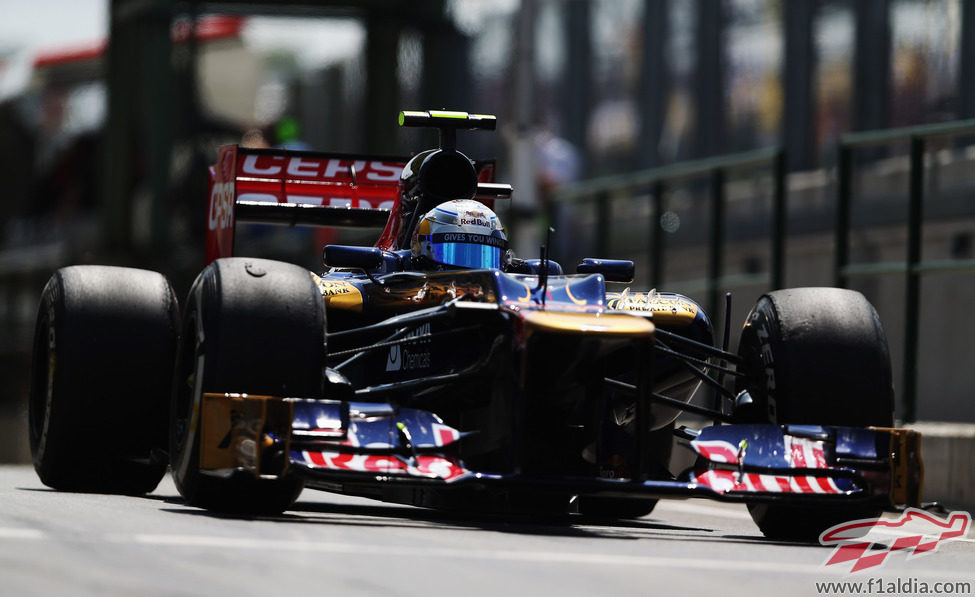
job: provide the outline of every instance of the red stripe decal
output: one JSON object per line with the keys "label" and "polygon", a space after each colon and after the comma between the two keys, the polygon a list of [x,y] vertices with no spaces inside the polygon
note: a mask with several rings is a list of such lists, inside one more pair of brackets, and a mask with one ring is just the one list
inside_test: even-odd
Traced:
{"label": "red stripe decal", "polygon": [[762,476],[758,474],[749,474],[748,479],[749,481],[757,491],[768,491],[763,483],[761,478]]}
{"label": "red stripe decal", "polygon": [[799,440],[792,439],[790,442],[791,454],[791,466],[798,468],[807,468],[803,442]]}
{"label": "red stripe decal", "polygon": [[810,485],[808,477],[802,476],[798,476],[794,478],[801,493],[815,493],[815,491],[811,485]]}
{"label": "red stripe decal", "polygon": [[838,492],[830,478],[826,477],[815,477],[816,481],[821,489],[826,493],[836,493]]}

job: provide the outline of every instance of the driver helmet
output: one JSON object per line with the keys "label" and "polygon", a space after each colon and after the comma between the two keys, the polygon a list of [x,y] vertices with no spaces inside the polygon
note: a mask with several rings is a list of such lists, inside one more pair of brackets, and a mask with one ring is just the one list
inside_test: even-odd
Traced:
{"label": "driver helmet", "polygon": [[445,202],[430,210],[421,220],[416,229],[412,244],[412,254],[419,264],[432,267],[441,266],[461,268],[500,268],[507,249],[507,240],[499,219],[493,211],[481,203],[474,200],[465,199]]}

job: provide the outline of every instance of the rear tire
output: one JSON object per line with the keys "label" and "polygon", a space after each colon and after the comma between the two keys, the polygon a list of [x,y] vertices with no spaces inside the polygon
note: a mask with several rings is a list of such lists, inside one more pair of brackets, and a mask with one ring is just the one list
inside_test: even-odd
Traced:
{"label": "rear tire", "polygon": [[165,473],[165,462],[153,461],[151,451],[165,447],[168,425],[169,385],[176,349],[179,316],[177,302],[167,279],[156,272],[108,266],[73,266],[58,270],[46,285],[41,298],[35,330],[29,404],[29,440],[35,469],[44,484],[59,490],[140,495],[152,491]]}
{"label": "rear tire", "polygon": [[[787,424],[890,427],[893,422],[893,394],[890,360],[885,334],[875,310],[863,295],[856,291],[834,288],[801,288],[771,292],[762,296],[747,317],[738,348],[746,377],[739,382],[738,390],[748,390],[755,402],[757,421]],[[823,530],[844,521],[879,516],[880,510],[874,506],[839,507],[749,504],[749,512],[763,533],[770,538],[815,541]]]}
{"label": "rear tire", "polygon": [[285,510],[296,500],[302,489],[301,481],[288,474],[274,479],[258,478],[244,471],[227,479],[203,474],[199,469],[200,450],[199,407],[203,392],[264,394],[286,397],[322,398],[325,349],[325,313],[322,298],[308,270],[290,264],[260,259],[229,258],[215,261],[200,274],[189,293],[173,387],[173,417],[170,433],[173,477],[178,490],[190,505],[216,511],[249,514],[274,514]]}

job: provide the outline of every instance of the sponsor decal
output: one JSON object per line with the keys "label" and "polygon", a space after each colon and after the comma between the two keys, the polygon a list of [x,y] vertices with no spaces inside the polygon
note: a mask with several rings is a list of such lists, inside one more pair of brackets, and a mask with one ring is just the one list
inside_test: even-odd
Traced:
{"label": "sponsor decal", "polygon": [[942,544],[953,540],[964,539],[971,525],[971,516],[968,512],[953,511],[944,520],[918,508],[908,508],[897,518],[892,520],[878,519],[860,519],[836,525],[823,532],[818,539],[823,546],[836,546],[825,562],[824,566],[850,565],[850,573],[883,566],[895,552],[904,552],[908,561],[933,553]]}
{"label": "sponsor decal", "polygon": [[377,161],[369,162],[369,168],[364,175],[367,180],[379,182],[398,182],[402,173],[403,165],[396,163],[386,163]]}
{"label": "sponsor decal", "polygon": [[307,179],[352,182],[393,183],[398,181],[404,164],[361,160],[325,159],[303,156],[248,155],[241,161],[240,172],[242,176]]}
{"label": "sponsor decal", "polygon": [[306,451],[301,453],[302,459],[307,465],[315,468],[348,471],[378,473],[439,479],[450,482],[465,476],[470,473],[455,460],[444,456],[422,454],[414,458],[404,458],[397,455],[374,455],[331,452],[310,452]]}
{"label": "sponsor decal", "polygon": [[236,147],[226,147],[221,150],[219,157],[219,163],[216,173],[216,180],[219,182],[233,181],[235,175],[234,169],[237,153]]}
{"label": "sponsor decal", "polygon": [[329,297],[356,292],[358,290],[351,284],[344,281],[339,281],[319,279],[319,287],[324,297]]}
{"label": "sponsor decal", "polygon": [[342,280],[325,279],[311,274],[322,295],[326,306],[330,308],[336,308],[348,310],[361,310],[362,306],[362,295],[359,289],[354,285],[349,282]]}
{"label": "sponsor decal", "polygon": [[462,243],[486,245],[503,249],[507,247],[507,242],[502,238],[486,235],[474,233],[452,232],[450,233],[439,233],[431,235],[432,242],[437,243]]}
{"label": "sponsor decal", "polygon": [[607,293],[607,299],[606,304],[609,309],[616,310],[647,312],[651,312],[654,318],[654,322],[663,325],[673,325],[677,326],[690,324],[697,316],[699,308],[693,301],[681,296],[660,295],[654,290],[644,293],[631,294],[628,289],[620,293]]}
{"label": "sponsor decal", "polygon": [[234,202],[234,183],[230,182],[215,183],[211,192],[209,213],[208,218],[208,224],[209,230],[221,230],[230,227],[233,214]]}
{"label": "sponsor decal", "polygon": [[[405,344],[399,344],[391,346],[387,358],[385,371],[407,371],[419,369],[426,369],[431,366],[430,339],[426,338]],[[427,322],[419,326],[404,337],[408,339],[431,334],[431,324]]]}
{"label": "sponsor decal", "polygon": [[669,312],[675,315],[683,314],[693,316],[697,314],[698,310],[697,305],[688,299],[681,297],[662,296],[651,291],[646,293],[631,294],[627,292],[622,293],[618,296],[608,299],[607,304],[611,309],[658,312]]}

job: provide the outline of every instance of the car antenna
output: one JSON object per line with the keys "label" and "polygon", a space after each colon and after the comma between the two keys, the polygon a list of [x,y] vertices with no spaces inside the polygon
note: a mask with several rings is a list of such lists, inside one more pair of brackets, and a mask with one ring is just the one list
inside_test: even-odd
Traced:
{"label": "car antenna", "polygon": [[547,227],[546,236],[546,243],[540,246],[540,262],[539,283],[535,290],[541,290],[541,300],[542,308],[545,307],[549,269],[548,248],[551,243],[551,235],[555,230],[551,227]]}
{"label": "car antenna", "polygon": [[[725,296],[724,325],[722,344],[722,352],[727,353],[729,348],[732,299],[732,292],[727,292]],[[714,399],[718,409],[723,411],[723,399],[719,390],[715,387],[715,397]],[[719,371],[717,378],[718,386],[723,388],[725,373],[723,369]],[[726,361],[722,360],[720,364],[723,367],[727,365]],[[715,421],[716,425],[721,423],[719,421]]]}

